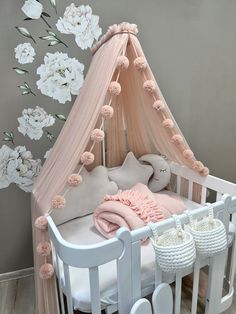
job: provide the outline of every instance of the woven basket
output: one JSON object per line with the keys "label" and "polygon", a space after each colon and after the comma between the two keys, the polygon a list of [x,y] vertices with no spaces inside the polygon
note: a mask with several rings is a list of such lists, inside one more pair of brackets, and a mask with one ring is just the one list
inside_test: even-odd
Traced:
{"label": "woven basket", "polygon": [[212,256],[224,250],[227,246],[227,237],[225,227],[223,223],[218,219],[214,219],[213,207],[209,205],[208,217],[206,217],[199,221],[194,222],[190,211],[187,213],[189,217],[190,221],[190,231],[194,239],[196,247],[197,253],[202,256]]}
{"label": "woven basket", "polygon": [[176,229],[171,229],[159,236],[158,233],[158,228],[153,224],[149,224],[150,228],[151,228],[153,233],[153,237],[151,237],[152,244],[155,251],[156,260],[162,271],[175,273],[184,269],[190,268],[193,264],[196,258],[196,251],[194,241],[192,235],[182,229],[181,224],[179,220],[176,215],[172,215],[176,223]]}

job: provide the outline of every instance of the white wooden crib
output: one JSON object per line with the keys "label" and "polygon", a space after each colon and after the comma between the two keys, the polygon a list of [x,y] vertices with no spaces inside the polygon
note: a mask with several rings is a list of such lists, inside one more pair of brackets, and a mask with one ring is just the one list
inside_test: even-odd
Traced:
{"label": "white wooden crib", "polygon": [[[201,268],[208,266],[208,284],[205,309],[205,313],[210,314],[222,313],[231,306],[234,290],[233,285],[236,257],[235,234],[229,232],[229,223],[234,220],[233,214],[236,213],[236,184],[231,183],[212,176],[202,177],[184,166],[172,162],[171,167],[172,174],[177,176],[176,193],[181,194],[181,182],[182,178],[188,181],[187,192],[187,198],[192,201],[194,182],[201,186],[201,206],[193,210],[193,217],[198,218],[204,217],[207,213],[206,198],[209,190],[216,195],[216,200],[213,204],[214,213],[222,220],[228,233],[228,248],[221,253],[211,258],[197,259],[193,268],[174,275],[164,273],[157,267],[152,269],[155,280],[148,285],[143,285],[143,278],[141,261],[142,247],[139,241],[152,235],[151,230],[148,226],[131,232],[123,228],[119,229],[116,237],[99,243],[87,245],[79,245],[71,244],[62,237],[57,227],[50,216],[48,217],[49,231],[53,249],[54,265],[57,274],[61,310],[62,314],[67,313],[72,314],[75,307],[71,281],[75,268],[88,270],[91,310],[82,311],[98,314],[103,309],[109,314],[117,311],[122,314],[147,314],[151,313],[150,304],[141,298],[153,293],[153,310],[155,314],[168,314],[172,312],[171,305],[172,305],[170,288],[162,284],[175,282],[174,314],[181,314],[181,295],[182,277],[193,272],[192,314],[197,312],[199,273]],[[99,269],[108,263],[114,261],[117,265],[116,285],[117,299],[103,301],[100,295],[100,278]],[[163,232],[173,227],[175,221],[171,218],[157,223],[160,231]],[[187,215],[181,214],[180,219],[182,224],[188,223]],[[162,311],[164,299],[169,306],[168,310]],[[67,307],[64,303],[64,295],[66,296]],[[111,270],[107,265],[107,272]],[[224,297],[222,295],[224,286]]]}

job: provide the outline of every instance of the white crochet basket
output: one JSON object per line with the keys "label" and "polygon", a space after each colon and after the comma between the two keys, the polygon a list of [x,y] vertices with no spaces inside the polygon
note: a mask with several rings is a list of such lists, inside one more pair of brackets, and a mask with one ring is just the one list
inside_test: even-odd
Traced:
{"label": "white crochet basket", "polygon": [[196,251],[194,241],[192,235],[182,229],[181,224],[179,220],[176,215],[172,215],[176,223],[176,229],[171,229],[159,236],[158,233],[158,227],[154,224],[149,224],[150,228],[152,229],[153,237],[150,238],[154,249],[155,250],[156,260],[162,271],[175,273],[184,269],[192,267],[193,264],[196,258]]}
{"label": "white crochet basket", "polygon": [[213,206],[207,205],[209,206],[208,217],[204,217],[202,220],[194,222],[191,212],[187,212],[190,220],[190,231],[194,239],[196,248],[198,254],[202,256],[212,256],[224,250],[227,246],[227,237],[225,227],[223,223],[218,219],[214,219]]}

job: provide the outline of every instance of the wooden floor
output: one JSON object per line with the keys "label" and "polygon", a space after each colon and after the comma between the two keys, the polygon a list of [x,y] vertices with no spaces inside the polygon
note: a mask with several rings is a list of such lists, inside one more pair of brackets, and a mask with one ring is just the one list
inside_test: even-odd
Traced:
{"label": "wooden floor", "polygon": [[[34,283],[33,276],[30,276],[16,280],[12,280],[3,282],[0,282],[0,314],[34,314]],[[189,314],[191,307],[191,291],[184,289],[183,294],[182,309],[181,314]],[[233,304],[230,309],[225,312],[225,314],[236,314],[236,294],[235,295]],[[198,314],[204,313],[203,309],[203,305],[199,301]],[[74,313],[78,314],[81,313],[77,311]],[[236,279],[235,281],[235,288],[236,286]]]}

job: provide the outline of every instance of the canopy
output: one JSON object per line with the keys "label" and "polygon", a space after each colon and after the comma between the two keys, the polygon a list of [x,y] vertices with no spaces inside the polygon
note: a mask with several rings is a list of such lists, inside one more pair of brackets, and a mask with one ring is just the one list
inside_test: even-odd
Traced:
{"label": "canopy", "polygon": [[82,168],[90,163],[90,168],[102,163],[109,167],[120,165],[128,151],[132,151],[137,157],[147,153],[159,153],[164,155],[170,160],[194,169],[204,176],[210,172],[201,162],[196,160],[163,97],[145,57],[139,42],[136,36],[138,32],[136,24],[123,23],[111,26],[108,31],[92,49],[93,58],[83,86],[75,102],[67,120],[34,186],[32,196],[32,211],[36,292],[36,313],[53,314],[59,313],[56,285],[51,264],[50,250],[47,246],[48,236],[46,228],[45,216],[49,214],[52,208],[62,207],[66,199],[66,191],[69,186],[78,184],[81,178],[79,175]]}

